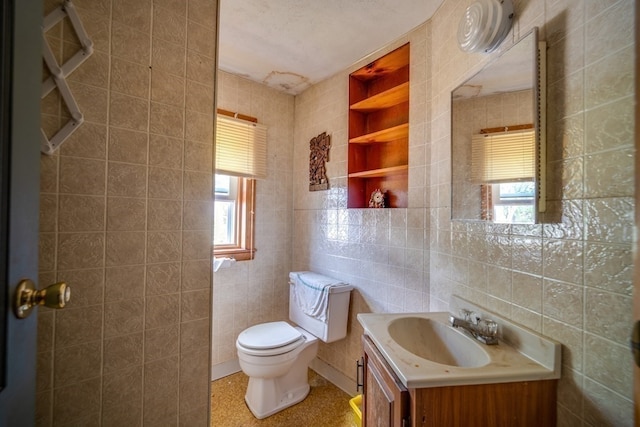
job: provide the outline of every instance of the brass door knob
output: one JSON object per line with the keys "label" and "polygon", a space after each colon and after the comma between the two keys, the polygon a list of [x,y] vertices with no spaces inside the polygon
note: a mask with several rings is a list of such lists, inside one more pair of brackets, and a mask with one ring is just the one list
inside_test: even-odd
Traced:
{"label": "brass door knob", "polygon": [[24,279],[18,285],[15,296],[14,312],[18,318],[22,319],[28,317],[35,306],[42,305],[57,309],[64,308],[70,299],[70,287],[64,282],[55,283],[41,290],[36,290],[34,282],[28,279]]}

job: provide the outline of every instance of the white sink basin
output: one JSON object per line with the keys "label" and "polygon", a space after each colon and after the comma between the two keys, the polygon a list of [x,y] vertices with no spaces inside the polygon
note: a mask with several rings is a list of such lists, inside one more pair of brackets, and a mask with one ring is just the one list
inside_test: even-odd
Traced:
{"label": "white sink basin", "polygon": [[390,322],[388,328],[389,335],[400,347],[421,358],[445,365],[464,367],[477,367],[487,365],[490,361],[489,356],[480,343],[465,335],[460,331],[446,325],[425,317],[407,316],[409,317],[400,317]]}
{"label": "white sink basin", "polygon": [[483,318],[490,318],[498,323],[500,340],[498,345],[484,345],[459,329],[449,325],[449,312],[403,313],[361,313],[356,316],[364,329],[364,333],[369,336],[403,384],[409,388],[433,387],[556,379],[560,377],[560,344],[550,339],[459,298],[454,296],[450,306],[455,313],[460,308],[469,308]]}

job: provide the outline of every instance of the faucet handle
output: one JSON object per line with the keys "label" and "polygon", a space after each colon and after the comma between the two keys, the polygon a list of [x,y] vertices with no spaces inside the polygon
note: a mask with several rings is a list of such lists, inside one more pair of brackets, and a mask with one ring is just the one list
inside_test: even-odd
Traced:
{"label": "faucet handle", "polygon": [[485,330],[485,334],[490,337],[495,337],[497,336],[498,328],[498,324],[494,321],[490,319],[482,319],[483,327]]}
{"label": "faucet handle", "polygon": [[470,310],[463,308],[462,307],[459,311],[460,315],[462,319],[468,322],[471,321],[472,316],[473,312]]}

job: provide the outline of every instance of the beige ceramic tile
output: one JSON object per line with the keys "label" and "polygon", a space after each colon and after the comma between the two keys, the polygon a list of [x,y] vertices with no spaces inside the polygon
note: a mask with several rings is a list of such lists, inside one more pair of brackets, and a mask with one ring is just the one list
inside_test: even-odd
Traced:
{"label": "beige ceramic tile", "polygon": [[61,193],[95,195],[104,195],[105,189],[105,162],[101,160],[94,160],[71,157],[61,157],[60,162],[60,169],[59,188]]}
{"label": "beige ceramic tile", "polygon": [[[72,297],[66,307],[69,308],[80,308],[92,305],[101,304],[103,300],[104,290],[104,270],[100,269],[83,269],[81,270],[64,270],[58,272],[59,280],[66,282],[68,286],[72,289]],[[40,285],[45,287],[46,283]]]}
{"label": "beige ceramic tile", "polygon": [[186,20],[184,15],[175,14],[172,10],[161,7],[154,7],[153,11],[154,17],[153,38],[172,42],[183,46],[186,42]]}
{"label": "beige ceramic tile", "polygon": [[107,197],[107,231],[142,231],[145,229],[146,207],[145,199],[125,197]]}
{"label": "beige ceramic tile", "polygon": [[208,318],[210,307],[210,293],[209,289],[205,289],[189,292],[183,292],[181,298],[181,322],[187,322],[204,318]]}
{"label": "beige ceramic tile", "polygon": [[191,412],[198,408],[207,407],[210,401],[208,394],[209,385],[210,381],[209,376],[209,362],[208,351],[193,352],[180,355],[180,389],[179,414]]}
{"label": "beige ceramic tile", "polygon": [[605,103],[627,96],[632,92],[634,83],[633,62],[633,48],[630,46],[609,55],[602,60],[591,65],[585,69],[585,107],[589,109],[593,108]]}
{"label": "beige ceramic tile", "polygon": [[182,197],[182,172],[178,170],[151,167],[148,171],[148,175],[149,197],[163,199],[178,199]]}
{"label": "beige ceramic tile", "polygon": [[111,51],[113,56],[141,64],[148,64],[150,56],[150,39],[149,34],[124,24],[112,22],[112,28]]}
{"label": "beige ceramic tile", "polygon": [[148,204],[147,229],[151,231],[166,230],[179,230],[182,225],[182,217],[181,213],[182,207],[182,202],[178,200],[154,199],[148,199]]}
{"label": "beige ceramic tile", "polygon": [[102,362],[101,348],[102,344],[99,340],[86,343],[74,346],[57,348],[54,353],[54,363],[55,367],[54,376],[54,383],[56,388],[62,387],[100,376],[101,372]]}
{"label": "beige ceramic tile", "polygon": [[128,298],[113,301],[105,304],[104,323],[104,332],[105,338],[114,337],[141,331],[142,329],[144,314],[144,300],[141,298]]}
{"label": "beige ceramic tile", "polygon": [[583,328],[583,311],[584,307],[583,290],[581,286],[572,285],[567,283],[557,282],[545,279],[543,287],[543,313],[548,316],[560,321],[565,322],[575,327],[579,328]]}
{"label": "beige ceramic tile", "polygon": [[[78,423],[84,425],[89,425],[88,423],[97,418],[100,412],[101,381],[99,377],[64,387],[55,389],[53,398],[54,402],[58,402],[59,404],[53,405],[53,418],[56,423],[64,424],[67,423]],[[60,403],[61,402],[73,402],[73,404]]]}
{"label": "beige ceramic tile", "polygon": [[180,260],[181,244],[181,238],[182,236],[180,231],[155,231],[147,233],[147,255],[146,259],[147,263],[174,262]]}
{"label": "beige ceramic tile", "polygon": [[213,216],[213,203],[206,201],[184,201],[184,221],[183,228],[186,230],[209,230],[211,227],[211,219]]}
{"label": "beige ceramic tile", "polygon": [[216,11],[210,1],[206,0],[188,0],[188,16],[189,20],[193,21],[199,24],[209,27],[214,27],[217,23]]}
{"label": "beige ceramic tile", "polygon": [[105,269],[105,302],[116,301],[129,298],[133,299],[142,297],[144,295],[145,275],[145,266],[137,265],[135,266],[128,266],[110,267]]}
{"label": "beige ceramic tile", "polygon": [[[595,289],[591,289],[587,288],[585,294],[585,330],[591,333],[596,334],[609,340],[616,342],[621,345],[627,345],[629,337],[629,323],[628,314],[632,312],[632,298],[629,296],[621,295]],[[602,313],[609,313],[605,318]]]}
{"label": "beige ceramic tile", "polygon": [[632,251],[630,245],[612,245],[587,242],[585,244],[585,285],[626,295],[631,295],[633,287],[632,278],[633,263],[632,262]]}
{"label": "beige ceramic tile", "polygon": [[612,344],[610,341],[589,333],[585,333],[585,346],[591,350],[585,353],[585,364],[584,371],[585,375],[618,393],[624,396],[631,396],[633,387],[633,381],[631,376],[626,373],[624,369],[620,369],[620,361],[626,360],[631,364],[632,356],[628,350],[628,345],[622,345]]}
{"label": "beige ceramic tile", "polygon": [[182,268],[182,288],[184,291],[207,288],[211,286],[211,264],[209,260],[198,260],[194,261],[188,261],[183,263]]}
{"label": "beige ceramic tile", "polygon": [[182,166],[183,152],[183,140],[157,135],[149,135],[149,165],[152,166],[162,167],[176,169],[180,169]]}
{"label": "beige ceramic tile", "polygon": [[112,196],[137,197],[144,197],[146,194],[146,176],[147,170],[145,166],[113,162],[109,162],[107,174],[107,195]]}
{"label": "beige ceramic tile", "polygon": [[185,47],[174,43],[161,40],[154,40],[152,48],[152,65],[153,69],[162,70],[178,76],[185,76],[185,71],[186,60],[185,57]]}
{"label": "beige ceramic tile", "polygon": [[174,324],[169,326],[152,329],[145,330],[145,363],[178,354],[179,350],[180,336],[179,324]]}
{"label": "beige ceramic tile", "polygon": [[140,131],[146,131],[148,124],[149,102],[145,99],[128,96],[115,92],[111,92],[109,111],[110,109],[109,123],[111,126]]}
{"label": "beige ceramic tile", "polygon": [[185,171],[184,176],[184,198],[188,200],[209,200],[213,190],[213,181],[210,173],[206,173]]}
{"label": "beige ceramic tile", "polygon": [[191,80],[187,80],[186,85],[186,109],[213,116],[214,101],[213,97],[214,93],[213,89],[209,86],[203,85]]}
{"label": "beige ceramic tile", "polygon": [[75,130],[64,142],[60,147],[60,153],[64,156],[69,156],[89,158],[104,159],[106,155],[107,127],[103,125],[87,122],[85,122]]}
{"label": "beige ceramic tile", "polygon": [[199,54],[194,51],[189,50],[187,53],[186,64],[186,71],[187,79],[203,84],[213,88],[215,64],[213,60]]}
{"label": "beige ceramic tile", "polygon": [[105,339],[104,344],[104,363],[103,370],[106,375],[132,367],[141,366],[143,358],[143,335],[141,332],[132,334],[119,336]]}
{"label": "beige ceramic tile", "polygon": [[128,95],[141,98],[147,98],[149,94],[149,83],[151,75],[148,65],[142,64],[119,58],[112,58],[111,67],[111,90]]}
{"label": "beige ceramic tile", "polygon": [[153,0],[154,6],[162,7],[180,16],[186,16],[186,12],[187,2],[176,0]]}
{"label": "beige ceramic tile", "polygon": [[146,279],[145,295],[159,295],[180,292],[180,280],[181,272],[179,263],[162,263],[160,264],[156,264],[148,265],[146,271],[147,281]]}
{"label": "beige ceramic tile", "polygon": [[106,266],[116,266],[140,264],[144,262],[145,256],[145,232],[127,232],[115,231],[113,232],[108,232],[106,238]]}
{"label": "beige ceramic tile", "polygon": [[151,133],[169,137],[180,138],[184,136],[184,110],[171,106],[162,104],[152,101],[151,106],[149,122],[149,130]]}
{"label": "beige ceramic tile", "polygon": [[55,324],[55,347],[62,347],[81,344],[102,339],[102,322],[103,310],[101,306],[89,306],[84,308],[72,309],[67,309],[56,313]]}
{"label": "beige ceramic tile", "polygon": [[632,411],[632,400],[621,396],[595,381],[585,378],[584,385],[585,394],[588,396],[588,400],[585,399],[584,412],[584,421],[592,425],[596,425],[609,424],[624,427],[631,427],[633,424],[632,417],[628,416]]}
{"label": "beige ceramic tile", "polygon": [[100,231],[104,230],[105,224],[105,198],[102,196],[87,196],[61,195],[59,198],[59,212],[58,231],[63,232],[96,231]]}
{"label": "beige ceramic tile", "polygon": [[69,86],[84,118],[88,122],[92,122],[100,124],[107,124],[108,94],[107,90],[105,89],[76,82],[68,82]]}
{"label": "beige ceramic tile", "polygon": [[185,82],[184,77],[179,77],[160,70],[152,70],[151,91],[151,100],[155,102],[166,104],[178,107],[184,107],[185,99]]}
{"label": "beige ceramic tile", "polygon": [[151,28],[152,4],[152,0],[137,0],[133,2],[126,0],[112,0],[112,16],[113,22],[121,23],[134,28],[140,31],[150,32]]}
{"label": "beige ceramic tile", "polygon": [[102,390],[102,406],[103,410],[102,419],[102,425],[107,426],[140,425],[142,421],[142,407],[143,387],[142,366],[137,366],[111,374],[105,375]]}
{"label": "beige ceramic tile", "polygon": [[170,326],[179,322],[180,302],[180,295],[176,293],[177,294],[170,294],[146,297],[145,302],[145,329],[151,329]]}
{"label": "beige ceramic tile", "polygon": [[61,233],[58,235],[57,248],[57,268],[63,270],[69,269],[92,268],[104,267],[104,260],[103,256],[104,252],[105,240],[103,233]]}
{"label": "beige ceramic tile", "polygon": [[187,261],[190,260],[195,260],[210,259],[212,246],[211,239],[211,234],[210,230],[206,230],[202,231],[183,231],[183,260]]}

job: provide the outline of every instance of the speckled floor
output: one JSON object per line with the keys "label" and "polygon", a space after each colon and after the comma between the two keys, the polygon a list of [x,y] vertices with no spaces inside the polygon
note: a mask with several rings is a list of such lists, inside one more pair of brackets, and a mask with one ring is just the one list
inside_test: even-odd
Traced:
{"label": "speckled floor", "polygon": [[355,427],[352,411],[349,402],[350,396],[328,381],[313,371],[309,369],[309,381],[311,388],[309,395],[301,402],[271,416],[261,420],[255,418],[245,404],[244,397],[249,377],[240,372],[212,382],[211,417],[211,427],[246,427],[251,426],[272,427]]}

